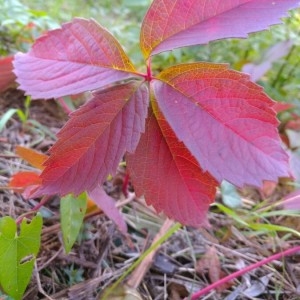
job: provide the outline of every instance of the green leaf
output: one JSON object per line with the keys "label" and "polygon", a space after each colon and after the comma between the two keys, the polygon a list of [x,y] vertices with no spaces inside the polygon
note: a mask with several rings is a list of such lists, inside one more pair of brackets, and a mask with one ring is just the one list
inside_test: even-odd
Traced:
{"label": "green leaf", "polygon": [[69,253],[78,236],[85,214],[87,205],[87,197],[85,192],[77,197],[71,194],[66,196],[61,199],[60,209],[61,219],[61,228],[63,236],[63,240],[64,246],[66,253]]}
{"label": "green leaf", "polygon": [[26,219],[23,220],[20,226],[20,233],[18,236],[16,221],[10,217],[5,217],[0,219],[0,283],[3,290],[10,296],[16,300],[21,299],[30,280],[36,256],[40,248],[41,233],[42,227],[42,219],[41,215],[38,215],[32,219],[31,223],[27,223]]}

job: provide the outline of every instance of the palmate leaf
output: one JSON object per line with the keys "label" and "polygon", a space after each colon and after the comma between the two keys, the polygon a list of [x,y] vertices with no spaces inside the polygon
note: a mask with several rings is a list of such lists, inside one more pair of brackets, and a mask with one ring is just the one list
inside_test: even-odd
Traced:
{"label": "palmate leaf", "polygon": [[80,194],[83,190],[91,191],[110,174],[114,173],[122,157],[126,151],[130,152],[134,152],[139,140],[141,132],[144,132],[144,126],[147,110],[149,98],[147,86],[140,82],[132,81],[125,84],[116,86],[95,92],[92,99],[72,114],[70,119],[58,134],[58,140],[50,151],[50,157],[45,163],[45,168],[41,176],[43,183],[41,187],[36,195],[49,194],[54,194],[58,193],[64,195],[72,192],[76,195]]}
{"label": "palmate leaf", "polygon": [[245,74],[227,69],[227,65],[206,63],[195,63],[175,66],[167,69],[158,75],[158,80],[152,81],[152,87],[160,109],[176,134],[196,158],[203,170],[207,170],[219,181],[226,180],[237,186],[249,185],[260,186],[263,180],[276,181],[278,177],[289,177],[288,156],[285,151],[281,148],[277,128],[278,123],[275,112],[272,108],[273,102],[263,91],[261,87],[249,81],[249,77]]}
{"label": "palmate leaf", "polygon": [[[103,28],[92,20],[76,19],[38,39],[29,54],[17,54],[15,62],[15,71],[22,89],[35,97],[56,97],[102,88],[95,92],[89,102],[72,114],[71,118],[58,135],[58,140],[51,150],[41,177],[42,185],[35,195],[80,193],[86,190],[91,194],[109,174],[114,173],[121,158],[126,151],[128,166],[138,195],[144,194],[147,202],[182,223],[197,226],[205,223],[208,206],[214,197],[216,185],[224,179],[238,186],[248,184],[258,186],[265,180],[276,181],[279,176],[289,176],[288,157],[281,147],[277,129],[278,122],[273,108],[274,104],[259,86],[249,81],[249,76],[228,69],[226,65],[203,63],[189,64],[172,67],[162,72],[157,76],[152,75],[149,56],[179,47],[206,43],[212,40],[229,37],[245,37],[250,32],[262,30],[273,24],[278,23],[287,10],[298,5],[297,0],[230,0],[226,1],[210,0],[154,0],[143,22],[141,34],[141,48],[147,63],[147,74],[137,73],[117,41]],[[150,94],[152,99],[147,119]]]}
{"label": "palmate leaf", "polygon": [[213,201],[216,190],[217,182],[208,172],[203,172],[195,159],[186,148],[183,143],[179,142],[174,133],[158,109],[154,99],[152,105],[155,111],[155,116],[151,108],[146,123],[146,132],[142,136],[139,144],[134,154],[127,154],[126,158],[127,164],[137,195],[144,195],[148,204],[152,205],[158,211],[163,211],[168,216],[184,224],[195,226],[206,225],[208,220],[206,216],[209,205]]}
{"label": "palmate leaf", "polygon": [[147,58],[151,55],[181,47],[204,44],[214,40],[228,38],[240,38],[247,37],[248,33],[264,30],[271,25],[280,23],[280,18],[286,15],[288,10],[299,6],[299,0],[223,0],[154,0],[144,19],[141,32],[140,41],[143,54]]}
{"label": "palmate leaf", "polygon": [[14,62],[15,72],[20,88],[24,90],[34,98],[55,98],[78,93],[99,88],[108,84],[131,77],[133,77],[134,67],[116,39],[105,29],[93,20],[89,20],[77,18],[71,22],[64,24],[61,29],[52,30],[46,35],[39,38],[29,52],[25,54],[20,53],[16,54]]}

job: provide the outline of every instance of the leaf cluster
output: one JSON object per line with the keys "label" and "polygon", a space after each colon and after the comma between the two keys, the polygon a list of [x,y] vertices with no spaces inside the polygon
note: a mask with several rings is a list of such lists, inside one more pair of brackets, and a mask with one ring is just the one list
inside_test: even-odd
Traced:
{"label": "leaf cluster", "polygon": [[[197,226],[205,223],[205,215],[209,205],[213,200],[216,188],[223,179],[237,186],[250,185],[260,186],[264,180],[276,181],[279,176],[289,176],[288,157],[281,147],[276,127],[278,123],[271,99],[245,75],[229,69],[225,65],[209,63],[193,63],[174,66],[155,74],[151,62],[153,56],[163,52],[186,46],[193,46],[228,37],[246,37],[249,32],[262,30],[278,22],[287,10],[298,5],[295,1],[273,3],[268,1],[255,11],[256,1],[246,1],[242,4],[233,2],[223,7],[213,2],[206,8],[201,1],[189,4],[179,1],[173,4],[168,0],[157,0],[152,3],[142,23],[140,38],[140,45],[147,69],[146,74],[138,72],[118,42],[108,31],[93,20],[76,19],[38,39],[32,49],[26,54],[16,54],[15,69],[20,87],[35,98],[59,97],[94,90],[90,100],[83,106],[73,113],[70,120],[58,135],[58,141],[53,147],[41,175],[42,184],[35,196],[45,194],[79,194],[84,190],[91,192],[104,181],[108,174],[114,173],[122,156],[126,155],[127,166],[138,195],[145,195],[146,201],[160,211],[164,211],[168,216],[186,224]],[[265,19],[265,11],[269,12],[268,20]],[[167,186],[174,186],[171,192]],[[205,14],[196,13],[204,10]]]}
{"label": "leaf cluster", "polygon": [[[218,0],[189,2],[182,0],[154,0],[147,12],[141,25],[140,40],[141,55],[136,61],[143,60],[145,67],[144,73],[138,70],[112,33],[92,19],[77,18],[41,36],[27,53],[19,53],[15,56],[14,69],[20,87],[35,99],[59,98],[90,91],[90,98],[85,104],[71,114],[70,119],[58,134],[58,140],[51,149],[49,157],[40,168],[41,174],[34,174],[34,184],[26,186],[28,194],[32,197],[60,194],[62,198],[61,208],[63,239],[66,251],[69,252],[77,237],[86,212],[89,197],[125,231],[126,227],[111,199],[105,194],[101,186],[109,174],[114,174],[122,158],[126,159],[126,166],[138,197],[144,196],[148,204],[183,224],[199,227],[207,224],[207,212],[214,199],[217,187],[225,180],[238,187],[246,185],[261,186],[265,180],[275,181],[280,177],[290,177],[289,157],[282,147],[277,128],[278,122],[272,99],[246,74],[230,69],[228,65],[209,62],[192,62],[166,67],[166,63],[159,64],[162,53],[185,47],[193,47],[226,38],[245,38],[250,33],[266,29],[271,25],[278,24],[287,11],[300,5],[295,0],[275,1],[228,1],[221,5]],[[17,231],[11,220],[3,228],[3,233],[11,227],[11,234]],[[173,62],[178,62],[184,50],[175,50]],[[28,281],[24,281],[17,298],[23,293]],[[265,229],[279,231],[283,228],[266,227]],[[17,253],[17,263],[22,259],[22,255]],[[4,289],[9,290],[0,278],[0,282]],[[214,59],[211,54],[207,53],[207,59]],[[118,31],[126,27],[113,27]],[[256,231],[255,225],[247,225]],[[31,264],[26,274],[33,269]],[[193,48],[189,55],[199,48]],[[37,251],[28,254],[35,256]],[[132,0],[133,7],[138,4]],[[28,11],[29,17],[34,12]]]}

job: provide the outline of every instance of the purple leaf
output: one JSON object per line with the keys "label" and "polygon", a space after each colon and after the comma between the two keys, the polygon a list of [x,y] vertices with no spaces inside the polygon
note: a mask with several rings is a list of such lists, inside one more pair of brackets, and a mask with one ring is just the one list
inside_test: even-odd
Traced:
{"label": "purple leaf", "polygon": [[252,81],[257,81],[267,72],[271,69],[274,62],[287,55],[294,43],[290,40],[287,41],[283,41],[276,44],[266,51],[262,58],[262,62],[257,64],[253,63],[245,64],[243,67],[242,71],[249,74]]}
{"label": "purple leaf", "polygon": [[130,152],[134,152],[139,140],[141,132],[144,132],[145,121],[149,98],[147,85],[136,82],[129,82],[129,83],[108,88],[94,93],[93,98],[80,108],[71,114],[71,118],[58,134],[58,140],[54,146],[50,149],[50,157],[45,163],[45,168],[41,174],[42,184],[38,192],[39,195],[46,194],[60,194],[62,195],[70,193],[78,194],[85,190],[89,191],[94,189],[97,185],[105,180],[107,175],[115,172],[122,157],[126,151]]}
{"label": "purple leaf", "polygon": [[16,54],[14,64],[17,81],[20,85],[20,89],[24,90],[34,98],[53,98],[80,93],[85,91],[97,89],[111,83],[134,76],[131,72],[135,72],[135,69],[118,42],[109,32],[93,20],[89,20],[76,18],[71,22],[64,24],[61,29],[52,30],[37,40],[31,50],[26,54],[20,53]]}
{"label": "purple leaf", "polygon": [[275,112],[272,108],[273,102],[263,91],[261,87],[249,81],[248,76],[242,73],[230,70],[225,65],[205,63],[196,63],[175,66],[168,69],[159,74],[158,79],[152,82],[154,93],[161,111],[178,137],[186,146],[195,157],[204,171],[207,171],[219,181],[226,180],[237,186],[249,185],[260,186],[263,180],[277,181],[278,177],[289,176],[288,156],[281,146],[281,142],[276,127],[278,123]]}
{"label": "purple leaf", "polygon": [[207,43],[214,40],[229,38],[245,38],[250,33],[260,31],[266,29],[271,25],[281,23],[280,18],[286,16],[288,10],[299,6],[299,0],[175,0],[154,0],[144,19],[142,27],[140,40],[143,54],[147,58],[151,55],[181,47]]}
{"label": "purple leaf", "polygon": [[176,220],[184,224],[196,227],[208,225],[207,213],[210,203],[213,201],[218,183],[208,172],[203,172],[195,159],[186,148],[183,143],[179,142],[176,136],[158,109],[156,103],[152,100],[152,104],[155,114],[150,110],[149,116],[146,122],[146,131],[142,136],[135,153],[126,155],[127,166],[138,196],[145,195],[146,202],[154,207],[158,212],[163,211],[167,216]]}

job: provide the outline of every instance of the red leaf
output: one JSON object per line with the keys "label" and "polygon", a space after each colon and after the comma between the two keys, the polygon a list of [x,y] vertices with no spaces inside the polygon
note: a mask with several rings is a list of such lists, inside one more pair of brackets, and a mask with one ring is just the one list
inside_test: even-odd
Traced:
{"label": "red leaf", "polygon": [[9,183],[9,187],[11,187],[15,192],[22,193],[27,187],[39,185],[41,182],[41,180],[38,173],[29,171],[23,171],[17,173],[12,176]]}
{"label": "red leaf", "polygon": [[164,211],[167,216],[184,224],[190,225],[195,227],[207,224],[207,218],[206,216],[209,205],[214,198],[217,183],[209,173],[202,171],[194,158],[185,147],[177,138],[162,115],[157,109],[155,103],[152,103],[156,112],[156,119],[151,109],[146,124],[146,132],[142,135],[138,146],[134,154],[129,154],[126,156],[127,166],[137,194],[139,196],[144,195],[148,204],[153,206],[157,211]]}
{"label": "red leaf", "polygon": [[164,51],[170,50],[181,47],[207,43],[214,40],[226,38],[247,37],[248,33],[264,30],[271,25],[281,23],[280,18],[286,15],[286,11],[299,6],[299,0],[225,0],[227,1],[213,0],[154,0],[144,19],[140,37],[142,52],[146,58]]}
{"label": "red leaf", "polygon": [[172,67],[162,72],[152,84],[160,109],[176,134],[196,158],[203,169],[208,171],[219,181],[226,180],[237,186],[248,184],[258,186],[262,185],[262,180],[276,181],[279,176],[289,176],[288,156],[281,147],[278,133],[276,127],[278,123],[275,112],[272,108],[273,102],[263,91],[261,87],[249,81],[247,75],[228,69],[226,65],[202,63],[188,64]]}
{"label": "red leaf", "polygon": [[125,222],[121,214],[115,205],[115,200],[106,194],[102,187],[98,186],[95,189],[89,192],[89,195],[98,206],[106,215],[106,216],[117,224],[119,228],[123,233],[127,233],[127,227]]}
{"label": "red leaf", "polygon": [[276,112],[277,113],[278,113],[295,108],[295,105],[290,103],[280,102],[275,102],[273,106],[273,108]]}
{"label": "red leaf", "polygon": [[262,186],[260,190],[263,198],[265,198],[269,197],[275,192],[277,185],[276,183],[269,181],[264,181]]}
{"label": "red leaf", "polygon": [[48,194],[66,194],[71,192],[78,194],[85,190],[91,191],[95,188],[97,184],[103,181],[108,174],[114,173],[125,151],[133,152],[137,146],[140,135],[144,130],[144,124],[147,113],[148,103],[149,99],[147,86],[143,84],[135,82],[130,82],[125,84],[112,87],[94,93],[92,99],[76,111],[71,114],[71,118],[58,134],[58,140],[50,151],[50,157],[45,164],[45,168],[41,176],[43,180],[43,184],[37,195]]}
{"label": "red leaf", "polygon": [[55,98],[67,95],[75,94],[89,90],[93,90],[116,81],[125,79],[134,75],[127,72],[134,72],[135,69],[118,42],[109,32],[93,20],[89,20],[77,18],[71,22],[64,24],[61,29],[52,30],[38,39],[31,50],[26,54],[20,53],[16,55],[14,63],[15,70],[20,88],[24,90],[34,98]]}
{"label": "red leaf", "polygon": [[289,129],[293,130],[298,131],[300,130],[300,119],[299,115],[295,114],[293,114],[292,117],[292,119],[288,121],[287,122],[285,126],[285,129]]}
{"label": "red leaf", "polygon": [[14,73],[13,72],[13,67],[12,63],[13,59],[13,56],[8,56],[10,57],[1,58],[0,61],[0,92],[4,91],[6,89],[14,82],[16,77]]}

